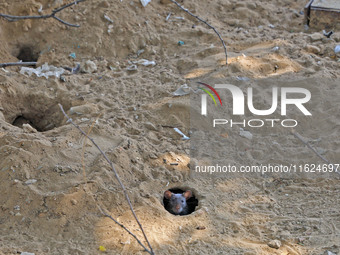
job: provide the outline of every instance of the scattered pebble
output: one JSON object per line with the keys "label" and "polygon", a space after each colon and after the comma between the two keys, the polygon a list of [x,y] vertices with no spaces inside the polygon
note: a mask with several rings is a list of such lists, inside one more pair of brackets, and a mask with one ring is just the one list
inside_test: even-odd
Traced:
{"label": "scattered pebble", "polygon": [[23,126],[22,126],[24,131],[28,133],[37,133],[38,131],[29,124],[23,124]]}
{"label": "scattered pebble", "polygon": [[72,205],[76,205],[78,203],[77,200],[73,199],[71,199],[71,203]]}
{"label": "scattered pebble", "polygon": [[98,112],[98,106],[94,104],[86,104],[82,105],[76,106],[70,108],[70,114],[74,114],[81,115],[94,113]]}
{"label": "scattered pebble", "polygon": [[282,244],[281,245],[281,241],[277,240],[273,240],[269,242],[268,245],[271,249],[272,248],[279,249],[280,248]]}
{"label": "scattered pebble", "polygon": [[307,45],[305,48],[307,52],[315,54],[321,53],[319,52],[321,51],[319,47],[312,45]]}
{"label": "scattered pebble", "polygon": [[144,125],[144,127],[148,129],[148,130],[157,131],[157,129],[154,124],[150,122],[146,122]]}
{"label": "scattered pebble", "polygon": [[93,73],[97,71],[97,67],[95,63],[93,61],[89,60],[85,61],[83,61],[80,65],[80,71],[83,73]]}
{"label": "scattered pebble", "polygon": [[322,35],[324,34],[318,33],[314,33],[309,36],[309,37],[312,42],[318,41],[322,40],[324,36]]}

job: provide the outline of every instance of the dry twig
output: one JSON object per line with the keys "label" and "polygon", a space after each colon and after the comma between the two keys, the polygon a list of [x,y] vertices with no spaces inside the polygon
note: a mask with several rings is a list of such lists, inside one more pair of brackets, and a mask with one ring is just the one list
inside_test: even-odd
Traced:
{"label": "dry twig", "polygon": [[148,245],[149,249],[145,247],[135,235],[128,230],[125,226],[121,224],[113,218],[113,217],[106,213],[98,206],[102,214],[114,221],[114,222],[120,226],[136,239],[139,244],[145,249],[145,251],[152,255],[154,254],[152,247],[146,235],[142,226],[137,217],[133,208],[129,197],[127,191],[118,174],[112,162],[101,149],[94,140],[90,137],[76,124],[73,121],[65,112],[61,104],[59,104],[59,106],[62,112],[67,119],[67,122],[69,122],[79,130],[85,137],[91,141],[100,152],[108,163],[113,171],[118,182],[122,189],[125,196],[125,198],[129,205],[131,211],[137,223],[143,234],[144,238]]}
{"label": "dry twig", "polygon": [[[311,150],[321,159],[327,163],[327,164],[335,166],[333,165],[335,164],[333,164],[328,160],[324,157],[315,149],[307,142],[304,140],[302,136],[293,129],[291,130],[291,134],[292,134],[297,138],[303,143]],[[339,173],[340,175],[340,172],[338,172]]]}
{"label": "dry twig", "polygon": [[52,11],[52,13],[47,15],[33,16],[17,16],[0,13],[0,17],[2,17],[11,22],[24,19],[44,19],[53,18],[62,23],[68,26],[75,27],[80,27],[80,25],[74,24],[69,23],[61,19],[56,16],[55,15],[59,12],[73,5],[75,5],[81,2],[87,1],[85,0],[78,0],[60,7]]}
{"label": "dry twig", "polygon": [[196,15],[195,15],[192,13],[187,9],[183,7],[177,2],[174,0],[169,0],[178,6],[181,9],[190,15],[207,25],[210,28],[214,30],[214,31],[218,36],[221,41],[225,52],[226,60],[226,65],[228,64],[227,62],[228,58],[227,53],[227,49],[225,43],[223,39],[217,30],[211,25],[207,22]]}

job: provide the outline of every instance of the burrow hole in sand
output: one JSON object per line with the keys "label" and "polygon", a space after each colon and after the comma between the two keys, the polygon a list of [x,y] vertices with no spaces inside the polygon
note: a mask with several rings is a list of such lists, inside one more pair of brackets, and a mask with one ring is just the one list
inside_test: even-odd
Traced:
{"label": "burrow hole in sand", "polygon": [[23,95],[17,94],[15,97],[11,96],[4,96],[0,97],[2,106],[4,110],[4,115],[6,122],[18,127],[22,128],[24,124],[28,124],[34,128],[39,132],[51,130],[62,125],[64,117],[57,103],[61,103],[66,111],[71,107],[70,102],[65,96],[56,98],[49,97],[47,93],[41,91],[34,94],[30,94]]}
{"label": "burrow hole in sand", "polygon": [[39,57],[40,50],[36,48],[32,45],[26,44],[22,44],[24,45],[19,45],[15,48],[13,52],[13,56],[24,62],[37,62],[37,61]]}
{"label": "burrow hole in sand", "polygon": [[[181,216],[189,215],[195,211],[199,201],[198,200],[195,195],[195,191],[189,188],[172,188],[168,190],[175,194],[182,194],[187,191],[189,190],[192,192],[192,196],[187,200],[186,201],[188,208],[188,210],[186,214],[178,214]],[[165,209],[170,213],[175,214],[169,210],[169,206],[170,200],[163,196],[163,204]]]}

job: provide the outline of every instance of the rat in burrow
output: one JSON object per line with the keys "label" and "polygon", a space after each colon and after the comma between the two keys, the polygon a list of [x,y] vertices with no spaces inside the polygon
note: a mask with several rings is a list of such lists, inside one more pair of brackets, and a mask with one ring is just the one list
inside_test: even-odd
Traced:
{"label": "rat in burrow", "polygon": [[166,206],[166,210],[171,213],[175,215],[187,215],[189,209],[186,201],[192,197],[192,192],[189,190],[188,190],[181,194],[172,193],[170,190],[168,190],[164,192],[164,197],[169,200],[168,204]]}

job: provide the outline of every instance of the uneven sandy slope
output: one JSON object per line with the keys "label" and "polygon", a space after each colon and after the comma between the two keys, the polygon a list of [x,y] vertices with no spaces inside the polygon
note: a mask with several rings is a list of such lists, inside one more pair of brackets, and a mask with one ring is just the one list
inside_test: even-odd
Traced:
{"label": "uneven sandy slope", "polygon": [[[183,85],[196,86],[196,80],[209,83],[230,82],[245,90],[251,85],[258,92],[255,98],[261,107],[270,102],[271,85],[308,88],[312,94],[312,101],[307,105],[314,115],[309,119],[294,111],[291,116],[299,120],[298,132],[327,159],[334,163],[340,163],[340,75],[338,59],[333,50],[340,41],[340,32],[336,31],[329,40],[320,31],[304,30],[302,11],[306,1],[280,0],[244,0],[182,1],[185,7],[214,25],[227,43],[229,58],[226,67],[223,47],[213,31],[186,14],[173,4],[160,3],[165,1],[153,0],[144,9],[138,0],[89,0],[61,12],[58,16],[71,23],[80,24],[80,28],[67,27],[53,19],[10,22],[0,19],[0,62],[16,61],[22,49],[26,48],[28,59],[60,67],[75,67],[77,62],[93,61],[98,68],[94,73],[63,74],[63,81],[54,77],[46,78],[19,74],[19,67],[0,68],[0,254],[17,254],[25,251],[37,254],[102,254],[98,248],[104,245],[107,254],[145,254],[136,241],[112,221],[101,214],[98,205],[141,238],[142,234],[134,220],[112,171],[96,148],[90,142],[85,143],[86,182],[83,175],[82,160],[83,136],[65,120],[57,105],[61,104],[76,123],[86,131],[97,120],[90,134],[114,163],[131,199],[132,203],[156,254],[214,254],[281,255],[286,254],[319,255],[329,251],[340,255],[340,174],[330,174],[325,177],[303,175],[290,178],[278,176],[228,178],[217,176],[194,176],[190,174],[190,140],[182,140],[172,127],[176,127],[189,136],[193,131],[190,125],[190,95],[175,97],[171,94]],[[220,151],[226,163],[251,165],[273,163],[283,164],[324,163],[315,154],[292,135],[288,129],[279,128],[248,129],[253,135],[252,141],[240,136],[238,128],[230,128],[220,131],[225,146]],[[196,212],[184,217],[171,215],[163,208],[163,194],[166,189],[175,187],[192,189],[199,202]],[[0,1],[0,12],[16,15],[39,15],[39,7],[45,15],[54,8],[72,1],[32,0]],[[128,66],[141,59],[156,61],[156,66],[139,65],[136,71],[127,71]],[[278,250],[267,245],[273,240],[280,240],[282,245]],[[205,143],[208,152],[212,144]],[[177,41],[183,41],[185,45],[179,46]],[[21,121],[30,123],[22,127]],[[75,60],[68,55],[75,53]]]}

